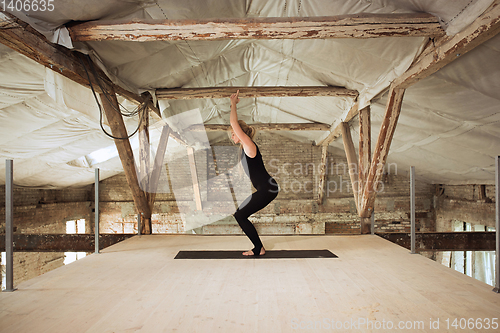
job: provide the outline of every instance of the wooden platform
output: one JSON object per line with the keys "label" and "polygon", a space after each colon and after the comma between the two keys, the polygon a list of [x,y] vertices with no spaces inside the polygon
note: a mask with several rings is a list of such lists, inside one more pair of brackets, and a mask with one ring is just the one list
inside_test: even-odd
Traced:
{"label": "wooden platform", "polygon": [[376,236],[267,236],[262,238],[267,249],[280,250],[313,249],[328,249],[340,257],[335,259],[203,260],[173,260],[179,250],[245,250],[252,246],[245,236],[151,235],[131,238],[106,249],[99,255],[95,254],[18,285],[18,291],[0,294],[0,332],[265,332],[331,332],[336,325],[335,331],[385,331],[392,326],[394,331],[419,331],[436,332],[455,331],[453,327],[447,328],[447,319],[452,324],[455,318],[480,319],[484,328],[485,319],[500,318],[500,294],[492,293],[492,287],[461,274]]}

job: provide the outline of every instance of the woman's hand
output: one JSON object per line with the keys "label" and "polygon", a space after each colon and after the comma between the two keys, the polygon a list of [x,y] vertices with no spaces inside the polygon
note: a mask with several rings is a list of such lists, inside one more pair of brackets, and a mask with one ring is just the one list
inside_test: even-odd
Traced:
{"label": "woman's hand", "polygon": [[232,105],[236,105],[239,101],[239,90],[236,90],[238,91],[234,94],[232,94],[230,98],[231,102]]}

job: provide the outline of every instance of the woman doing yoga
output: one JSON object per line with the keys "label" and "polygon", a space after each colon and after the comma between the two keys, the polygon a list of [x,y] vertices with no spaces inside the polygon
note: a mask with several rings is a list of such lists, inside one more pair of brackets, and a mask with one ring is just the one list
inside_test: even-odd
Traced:
{"label": "woman doing yoga", "polygon": [[265,254],[265,250],[257,232],[255,228],[247,218],[252,214],[266,207],[278,195],[279,189],[278,185],[274,179],[270,176],[265,167],[263,161],[262,156],[257,145],[252,141],[255,134],[255,129],[249,126],[243,121],[238,121],[236,104],[239,102],[239,89],[236,94],[230,95],[231,105],[230,122],[232,129],[231,138],[235,144],[239,144],[242,148],[241,157],[241,162],[246,173],[257,191],[252,194],[242,203],[234,214],[234,216],[241,228],[254,245],[253,249],[242,253],[243,255],[250,256],[257,256]]}

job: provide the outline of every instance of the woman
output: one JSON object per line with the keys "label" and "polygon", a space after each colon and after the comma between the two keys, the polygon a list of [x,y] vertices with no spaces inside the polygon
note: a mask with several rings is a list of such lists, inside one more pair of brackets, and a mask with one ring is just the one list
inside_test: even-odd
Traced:
{"label": "woman", "polygon": [[245,200],[235,212],[234,216],[241,228],[254,245],[253,249],[242,253],[246,256],[257,256],[265,254],[265,250],[257,232],[255,228],[247,218],[252,214],[266,207],[278,195],[279,189],[277,183],[269,174],[265,168],[260,151],[253,141],[255,133],[255,129],[249,126],[243,121],[238,121],[237,114],[236,105],[239,101],[239,89],[236,94],[230,95],[231,105],[230,122],[232,129],[231,138],[235,144],[239,144],[242,148],[241,157],[241,162],[256,191]]}

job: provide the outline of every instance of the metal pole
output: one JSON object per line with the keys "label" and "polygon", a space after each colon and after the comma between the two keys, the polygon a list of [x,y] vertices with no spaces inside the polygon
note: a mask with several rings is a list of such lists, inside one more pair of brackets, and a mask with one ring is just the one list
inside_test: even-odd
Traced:
{"label": "metal pole", "polygon": [[141,234],[141,215],[139,212],[137,215],[138,234],[140,236]]}
{"label": "metal pole", "polygon": [[5,208],[6,216],[5,236],[6,258],[6,292],[14,292],[13,283],[13,160],[6,160],[6,177],[5,181],[6,185],[6,195]]}
{"label": "metal pole", "polygon": [[415,239],[416,235],[415,234],[416,230],[415,219],[415,167],[411,165],[410,172],[410,194],[411,216],[411,254],[415,254]]}
{"label": "metal pole", "polygon": [[375,213],[376,212],[372,211],[371,218],[371,234],[374,235],[375,233],[375,228],[374,223],[375,219],[374,217]]}
{"label": "metal pole", "polygon": [[495,179],[496,189],[496,242],[495,263],[495,288],[492,290],[497,293],[500,293],[500,156],[497,156],[495,166],[496,164],[496,174]]}
{"label": "metal pole", "polygon": [[95,170],[95,253],[99,255],[99,170],[97,167]]}

